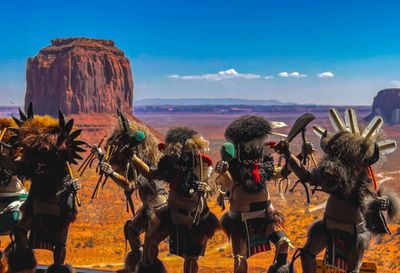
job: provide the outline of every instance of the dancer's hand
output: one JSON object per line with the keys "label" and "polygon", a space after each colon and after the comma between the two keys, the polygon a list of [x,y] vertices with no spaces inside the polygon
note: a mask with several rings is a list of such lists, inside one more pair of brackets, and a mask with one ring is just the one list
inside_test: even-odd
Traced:
{"label": "dancer's hand", "polygon": [[287,158],[290,157],[291,154],[290,145],[288,141],[284,139],[284,140],[279,141],[274,147],[274,150],[278,153],[286,156]]}
{"label": "dancer's hand", "polygon": [[82,185],[78,179],[73,179],[71,184],[70,185],[71,189],[74,189],[72,190],[76,192],[79,191],[81,188],[82,190]]}
{"label": "dancer's hand", "polygon": [[305,156],[313,154],[315,152],[315,148],[313,144],[314,143],[308,142],[304,143],[303,142],[301,154],[305,157]]}
{"label": "dancer's hand", "polygon": [[105,162],[100,162],[99,164],[100,172],[106,174],[104,175],[108,176],[112,175],[113,171],[112,166],[109,164]]}
{"label": "dancer's hand", "polygon": [[385,211],[388,210],[390,203],[390,201],[388,197],[386,196],[380,196],[382,197],[378,197],[379,205],[380,205],[380,209],[381,211]]}
{"label": "dancer's hand", "polygon": [[82,185],[79,180],[80,179],[73,179],[69,176],[67,176],[66,178],[65,176],[64,182],[65,188],[71,191],[77,192],[78,191],[81,189],[82,189]]}
{"label": "dancer's hand", "polygon": [[206,193],[206,194],[210,192],[211,192],[211,188],[210,187],[207,183],[203,182],[197,182],[197,191],[201,193]]}
{"label": "dancer's hand", "polygon": [[227,171],[228,171],[229,166],[228,162],[221,160],[222,161],[218,161],[215,168],[215,172],[219,174],[223,174]]}

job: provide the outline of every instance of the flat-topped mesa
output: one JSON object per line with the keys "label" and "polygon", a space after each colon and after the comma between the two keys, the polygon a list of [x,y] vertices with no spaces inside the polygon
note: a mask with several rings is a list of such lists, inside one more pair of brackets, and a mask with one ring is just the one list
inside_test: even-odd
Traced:
{"label": "flat-topped mesa", "polygon": [[98,43],[102,45],[107,46],[114,47],[115,45],[114,41],[110,40],[100,39],[91,38],[79,37],[73,37],[71,38],[60,38],[52,39],[51,41],[53,46],[60,46],[70,44],[74,44],[72,43],[79,44],[89,44]]}
{"label": "flat-topped mesa", "polygon": [[377,95],[374,99],[372,108],[373,114],[376,114],[382,116],[386,123],[393,124],[400,124],[400,88],[390,88],[379,91]]}
{"label": "flat-topped mesa", "polygon": [[111,40],[96,39],[77,37],[79,38],[59,38],[51,40],[52,44],[51,45],[40,50],[39,54],[45,55],[57,53],[62,52],[67,53],[72,50],[86,49],[84,50],[99,52],[104,54],[109,53],[117,55],[124,56],[124,52],[119,49],[115,47],[115,43]]}
{"label": "flat-topped mesa", "polygon": [[114,41],[108,40],[81,38],[62,38],[53,40],[51,45],[39,51],[38,55],[28,59],[26,80],[27,84],[25,99],[26,106],[31,100],[35,108],[35,112],[39,114],[48,114],[55,115],[60,107],[66,114],[89,113],[115,113],[118,108],[127,113],[132,113],[133,87],[133,78],[129,60],[125,57],[124,52],[115,47]]}

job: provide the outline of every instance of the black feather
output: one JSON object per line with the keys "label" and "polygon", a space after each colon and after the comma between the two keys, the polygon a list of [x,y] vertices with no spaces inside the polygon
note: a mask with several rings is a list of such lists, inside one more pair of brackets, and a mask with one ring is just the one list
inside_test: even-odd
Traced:
{"label": "black feather", "polygon": [[69,135],[73,127],[74,121],[72,118],[71,120],[69,120],[66,124],[64,128],[64,133],[65,131],[66,135]]}
{"label": "black feather", "polygon": [[130,133],[130,127],[129,122],[125,115],[121,112],[120,111],[120,116],[119,114],[121,122],[124,132]]}
{"label": "black feather", "polygon": [[75,153],[72,155],[73,160],[74,159],[82,160],[83,159],[79,154]]}
{"label": "black feather", "polygon": [[12,115],[11,118],[12,116],[12,118],[19,127],[21,127],[23,123],[23,121],[19,119]]}
{"label": "black feather", "polygon": [[13,135],[15,136],[10,137],[10,139],[9,143],[16,143],[18,140],[18,135]]}
{"label": "black feather", "polygon": [[67,137],[63,134],[60,134],[57,139],[56,145],[59,146],[61,145],[66,138]]}
{"label": "black feather", "polygon": [[60,108],[59,110],[58,108],[59,118],[59,127],[64,128],[65,126],[65,116]]}
{"label": "black feather", "polygon": [[10,127],[7,129],[13,132],[13,133],[18,134],[20,133],[20,129],[18,128]]}
{"label": "black feather", "polygon": [[76,146],[74,146],[73,149],[74,150],[77,152],[85,152],[86,150],[86,149]]}
{"label": "black feather", "polygon": [[67,137],[70,139],[74,139],[78,137],[82,132],[82,131],[83,130],[79,129],[74,131]]}
{"label": "black feather", "polygon": [[24,112],[23,112],[21,108],[18,108],[19,113],[20,117],[20,118],[22,121],[26,121],[28,119]]}
{"label": "black feather", "polygon": [[78,140],[74,140],[71,144],[75,146],[88,145],[88,143],[84,141]]}
{"label": "black feather", "polygon": [[33,108],[32,102],[30,102],[27,109],[27,114],[29,119],[32,119],[34,117]]}
{"label": "black feather", "polygon": [[70,159],[72,160],[69,160],[70,165],[71,164],[78,165],[78,162],[74,159]]}

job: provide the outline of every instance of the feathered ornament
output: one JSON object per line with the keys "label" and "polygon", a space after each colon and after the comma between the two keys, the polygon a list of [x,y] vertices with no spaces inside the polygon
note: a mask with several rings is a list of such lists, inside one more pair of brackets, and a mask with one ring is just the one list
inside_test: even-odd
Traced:
{"label": "feathered ornament", "polygon": [[[82,131],[81,129],[73,130],[74,124],[73,118],[67,121],[63,112],[59,110],[58,122],[49,116],[35,116],[34,113],[32,103],[29,103],[26,113],[21,109],[19,109],[20,118],[12,117],[19,128],[9,128],[15,135],[12,137],[14,141],[18,142],[20,146],[30,147],[29,142],[36,143],[40,145],[40,141],[36,141],[42,138],[48,140],[58,150],[66,150],[67,158],[66,160],[72,164],[77,164],[77,160],[83,159],[79,154],[85,151],[81,146],[87,143],[78,139]],[[50,138],[46,138],[46,135],[56,135],[55,141],[54,143],[49,140]],[[25,136],[27,135],[31,136],[28,138]]]}
{"label": "feathered ornament", "polygon": [[[332,126],[336,133],[344,132],[348,132],[354,135],[359,136],[366,140],[372,140],[376,136],[381,133],[384,122],[381,116],[375,116],[361,133],[358,123],[357,115],[354,109],[350,108],[345,110],[345,117],[344,121],[336,109],[332,108],[329,112],[329,116]],[[375,190],[378,188],[376,176],[371,166],[379,160],[380,155],[385,155],[393,152],[397,149],[397,144],[395,140],[382,140],[380,141],[375,141],[373,154],[368,159],[364,160],[364,164],[367,168],[368,173],[373,181]],[[328,131],[318,125],[314,125],[313,130],[316,135],[321,138],[321,147],[325,152],[327,140],[329,135]]]}

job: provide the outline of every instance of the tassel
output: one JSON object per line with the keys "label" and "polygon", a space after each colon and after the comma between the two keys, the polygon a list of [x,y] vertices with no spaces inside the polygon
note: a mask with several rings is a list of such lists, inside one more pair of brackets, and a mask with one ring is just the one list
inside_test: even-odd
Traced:
{"label": "tassel", "polygon": [[259,171],[259,167],[257,163],[254,163],[253,166],[252,174],[254,178],[254,180],[256,184],[260,184],[261,180],[260,172]]}
{"label": "tassel", "polygon": [[368,166],[367,169],[369,175],[373,182],[375,191],[378,189],[378,183],[373,169],[372,166]]}

